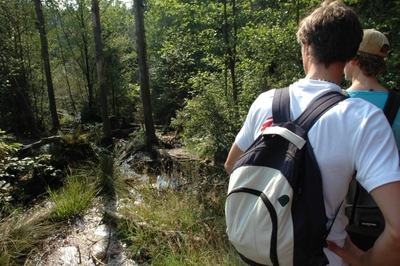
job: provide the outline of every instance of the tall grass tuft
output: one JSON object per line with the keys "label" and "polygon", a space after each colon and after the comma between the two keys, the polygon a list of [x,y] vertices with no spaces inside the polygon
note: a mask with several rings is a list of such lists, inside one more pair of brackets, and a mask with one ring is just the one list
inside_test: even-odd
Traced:
{"label": "tall grass tuft", "polygon": [[105,149],[100,149],[97,153],[98,163],[97,168],[96,175],[98,179],[98,185],[101,191],[101,194],[111,199],[115,198],[117,196],[123,196],[127,193],[125,180],[126,178],[123,163],[123,157],[122,155],[123,151],[117,148],[112,152]]}
{"label": "tall grass tuft", "polygon": [[98,190],[95,182],[89,180],[87,176],[73,175],[74,176],[67,176],[64,186],[59,190],[54,191],[49,188],[47,190],[49,194],[51,200],[54,204],[49,215],[49,219],[54,222],[62,221],[75,216],[79,214],[92,205],[92,201],[99,191]]}
{"label": "tall grass tuft", "polygon": [[27,214],[17,210],[6,218],[0,220],[0,265],[24,265],[24,262],[27,255],[39,245],[44,238],[54,231],[54,225],[48,222],[47,218],[48,212],[46,211],[34,212]]}
{"label": "tall grass tuft", "polygon": [[106,195],[112,197],[115,195],[116,183],[116,162],[115,157],[112,153],[105,149],[104,150],[100,150],[97,155],[99,159],[99,166],[98,171],[99,169],[100,182],[101,192]]}
{"label": "tall grass tuft", "polygon": [[149,265],[243,265],[227,239],[224,212],[226,180],[221,177],[211,177],[205,182],[204,177],[191,178],[192,181],[198,178],[199,181],[176,189],[157,190],[153,184],[138,183],[134,186],[141,199],[140,204],[128,204],[120,206],[119,213],[125,218],[118,222],[118,231],[120,236],[128,245],[127,251],[132,258],[140,263]]}

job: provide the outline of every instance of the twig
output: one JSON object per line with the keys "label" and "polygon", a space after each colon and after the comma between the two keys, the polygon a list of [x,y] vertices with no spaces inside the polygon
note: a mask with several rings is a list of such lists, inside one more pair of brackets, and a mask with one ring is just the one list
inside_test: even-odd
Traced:
{"label": "twig", "polygon": [[78,264],[81,264],[82,260],[81,257],[81,253],[79,245],[76,245],[76,246],[78,253],[79,257],[78,260]]}
{"label": "twig", "polygon": [[205,218],[195,222],[188,226],[186,230],[188,230],[192,227],[197,224],[202,223],[206,221],[213,220],[216,218],[214,217],[208,217],[206,218]]}
{"label": "twig", "polygon": [[90,251],[90,255],[95,261],[96,262],[102,265],[108,265],[104,263],[95,256],[91,250]]}
{"label": "twig", "polygon": [[[109,226],[109,234],[107,246],[105,250],[104,256],[108,259],[108,255],[107,257],[108,252],[111,242],[111,235],[112,235],[111,233],[112,229],[110,225]],[[103,257],[102,259],[104,259]]]}

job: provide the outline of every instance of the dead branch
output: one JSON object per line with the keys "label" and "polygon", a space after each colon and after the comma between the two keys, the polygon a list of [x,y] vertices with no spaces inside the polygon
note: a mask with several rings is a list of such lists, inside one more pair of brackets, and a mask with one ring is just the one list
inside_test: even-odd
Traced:
{"label": "dead branch", "polygon": [[24,146],[18,150],[18,153],[19,157],[24,157],[28,156],[32,154],[32,150],[36,149],[50,143],[55,143],[60,141],[61,140],[62,140],[61,136],[50,136],[52,137],[43,138],[38,141]]}

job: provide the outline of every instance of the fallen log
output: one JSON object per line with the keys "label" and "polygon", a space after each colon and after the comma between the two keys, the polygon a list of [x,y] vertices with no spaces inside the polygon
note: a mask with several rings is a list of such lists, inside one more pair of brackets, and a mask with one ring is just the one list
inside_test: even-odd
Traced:
{"label": "fallen log", "polygon": [[39,148],[50,143],[54,143],[59,142],[62,140],[61,136],[51,136],[49,137],[43,138],[36,142],[29,144],[25,145],[21,148],[18,151],[18,156],[21,158],[32,155],[34,150]]}

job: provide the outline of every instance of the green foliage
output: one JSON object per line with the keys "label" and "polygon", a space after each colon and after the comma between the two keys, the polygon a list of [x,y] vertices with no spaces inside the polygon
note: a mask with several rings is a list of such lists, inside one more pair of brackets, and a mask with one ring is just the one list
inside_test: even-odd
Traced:
{"label": "green foliage", "polygon": [[23,202],[31,196],[27,193],[22,185],[30,180],[41,181],[30,187],[30,188],[34,194],[36,188],[41,189],[40,186],[43,186],[47,183],[51,183],[53,179],[57,180],[61,178],[64,174],[63,170],[59,169],[53,165],[54,161],[51,155],[47,154],[33,157],[32,158],[28,157],[21,159],[17,157],[6,156],[1,162],[0,175],[0,212],[3,213],[3,212],[7,213],[9,208],[11,207],[10,204],[14,204],[19,202]]}
{"label": "green foliage", "polygon": [[[24,95],[28,104],[33,111],[36,122],[45,130],[51,123],[44,70],[41,54],[41,48],[38,30],[35,25],[36,17],[33,1],[27,0],[20,1],[0,1],[0,50],[2,55],[0,59],[0,103],[0,123],[14,132],[23,133],[27,126],[23,123],[14,123],[14,121],[25,121],[25,110],[20,107],[21,100],[19,96]],[[70,1],[59,0],[42,2],[42,7],[46,21],[46,28],[53,85],[58,108],[68,113],[82,112],[82,119],[91,122],[100,114],[98,102],[93,33],[90,5],[90,0]],[[120,116],[131,118],[133,111],[132,103],[128,96],[130,83],[137,83],[138,76],[134,78],[137,65],[135,61],[136,56],[134,44],[133,19],[132,12],[119,4],[111,4],[106,1],[100,1],[104,56],[107,78],[106,82],[110,111],[110,115]],[[15,92],[20,89],[22,94]]]}
{"label": "green foliage", "polygon": [[151,1],[147,21],[156,23],[146,23],[149,54],[150,73],[152,84],[153,109],[156,123],[169,124],[171,118],[175,116],[175,111],[183,107],[185,98],[187,98],[190,90],[189,81],[202,65],[201,60],[206,50],[197,48],[200,46],[206,47],[206,43],[210,40],[203,40],[199,35],[202,29],[206,26],[208,21],[201,17],[204,5],[200,4],[179,2],[180,1]]}
{"label": "green foliage", "polygon": [[[35,35],[32,33],[37,31],[35,24],[35,14],[33,1],[25,0],[19,1],[0,1],[0,55],[0,120],[0,124],[9,131],[17,132],[21,133],[25,131],[24,124],[27,118],[25,115],[21,106],[22,95],[31,95],[32,101],[36,100],[40,101],[37,97],[36,86],[42,76],[40,75],[41,65],[40,47],[39,34]],[[41,117],[38,113],[36,118]]]}
{"label": "green foliage", "polygon": [[[160,49],[161,64],[165,64],[165,69],[175,74],[161,75],[167,78],[167,82],[162,82],[163,94],[154,91],[154,95],[166,95],[162,99],[164,107],[168,106],[168,99],[173,99],[174,103],[179,103],[183,107],[177,110],[171,125],[183,129],[183,135],[189,148],[201,154],[214,157],[216,162],[223,160],[227,153],[233,140],[243,121],[251,103],[260,93],[269,89],[286,86],[301,76],[303,71],[299,46],[296,41],[295,34],[299,16],[308,7],[303,4],[294,6],[289,3],[279,10],[270,5],[257,4],[251,5],[247,2],[236,2],[236,10],[231,3],[222,3],[210,2],[185,4],[171,1],[163,4],[168,8],[174,7],[176,11],[164,12],[160,21],[160,29],[171,32],[165,42],[157,42],[165,45]],[[175,75],[183,75],[189,73],[190,78],[180,79]],[[172,24],[169,30],[165,27],[162,20]],[[185,94],[176,94],[178,88],[182,88]],[[187,27],[186,31],[175,30],[182,26]],[[197,73],[185,71],[192,68],[197,69]],[[174,89],[165,86],[173,81]],[[232,59],[228,53],[228,49],[234,52]],[[226,31],[224,27],[225,20],[229,25]],[[276,6],[283,6],[277,2]],[[196,50],[196,46],[202,48]]]}
{"label": "green foliage", "polygon": [[108,104],[111,115],[120,116],[129,118],[133,116],[133,99],[129,98],[130,89],[129,84],[131,82],[132,77],[136,77],[134,80],[136,84],[138,77],[138,73],[136,59],[136,47],[133,28],[134,28],[134,19],[130,11],[118,5],[110,5],[104,2],[106,6],[101,16],[102,35],[104,46],[105,75],[107,77],[107,83],[109,104]]}
{"label": "green foliage", "polygon": [[0,172],[0,177],[3,178],[10,179],[14,178],[16,179],[26,175],[31,176],[33,172],[36,174],[43,176],[51,176],[55,177],[61,174],[63,172],[59,169],[57,169],[51,165],[52,156],[48,154],[42,154],[44,155],[37,156],[32,158],[28,157],[21,159],[14,157],[10,157],[6,158],[3,162],[3,167]]}
{"label": "green foliage", "polygon": [[0,160],[4,160],[6,156],[11,156],[17,152],[17,150],[21,145],[20,143],[16,142],[13,141],[13,137],[10,135],[6,134],[6,132],[0,129]]}
{"label": "green foliage", "polygon": [[97,150],[98,163],[96,175],[98,176],[98,187],[100,188],[100,192],[107,198],[115,198],[116,195],[120,195],[125,193],[126,189],[124,182],[124,170],[122,166],[123,162],[124,154],[123,150],[119,150],[116,148],[113,152],[103,148]]}
{"label": "green foliage", "polygon": [[85,210],[90,207],[94,198],[98,193],[94,180],[90,180],[90,177],[77,175],[78,176],[68,176],[63,186],[59,191],[48,188],[47,191],[49,194],[51,200],[54,204],[49,215],[49,219],[54,222],[66,220],[80,214]]}
{"label": "green foliage", "polygon": [[198,90],[197,95],[188,101],[184,109],[177,114],[177,118],[172,121],[172,125],[176,127],[183,127],[184,131],[183,135],[186,140],[187,147],[193,151],[206,156],[214,156],[217,161],[221,161],[222,157],[226,156],[234,137],[233,127],[235,129],[235,115],[230,108],[225,108],[231,104],[225,96],[224,86],[221,80],[218,80],[218,75],[214,75],[210,73],[208,77],[197,77],[193,79],[194,87]]}
{"label": "green foliage", "polygon": [[382,0],[359,0],[357,1],[350,1],[350,3],[358,13],[361,22],[364,28],[374,28],[385,34],[390,43],[390,50],[389,55],[387,58],[387,72],[379,77],[380,82],[385,86],[389,88],[400,88],[400,36],[398,33],[400,30],[400,18],[398,15],[398,11],[400,7],[400,1],[390,1],[390,2]]}
{"label": "green foliage", "polygon": [[133,150],[137,150],[142,148],[145,147],[146,143],[146,134],[144,129],[142,128],[139,129],[130,134],[130,139],[132,139],[132,148]]}
{"label": "green foliage", "polygon": [[108,150],[104,149],[100,149],[99,154],[98,152],[99,162],[99,163],[100,186],[102,190],[102,192],[111,196],[115,195],[115,187],[116,171],[115,167],[117,166],[115,161],[114,159],[115,157]]}
{"label": "green foliage", "polygon": [[82,125],[82,132],[87,132],[89,134],[98,134],[99,139],[100,138],[102,134],[102,123],[86,123]]}

